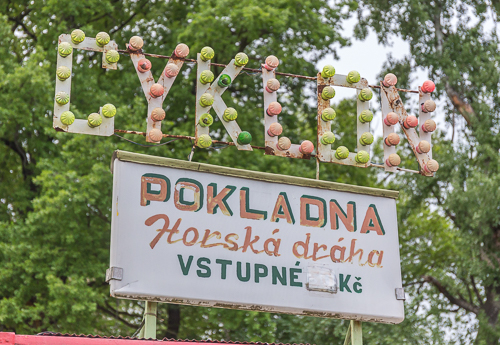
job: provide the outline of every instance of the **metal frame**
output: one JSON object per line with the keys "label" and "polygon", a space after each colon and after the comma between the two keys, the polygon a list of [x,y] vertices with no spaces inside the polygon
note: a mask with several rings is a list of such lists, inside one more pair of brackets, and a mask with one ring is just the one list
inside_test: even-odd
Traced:
{"label": "metal frame", "polygon": [[[143,323],[141,329],[139,333],[139,338],[152,339],[156,339],[157,317],[157,310],[158,302],[145,301],[145,307],[143,319]],[[344,345],[363,345],[362,336],[362,326],[361,321],[350,320],[349,326],[346,335],[344,342]]]}
{"label": "metal frame", "polygon": [[[143,53],[141,49],[136,52],[120,50],[115,42],[111,41],[103,47],[98,46],[95,38],[88,37],[78,44],[72,43],[70,34],[61,34],[58,43],[68,42],[73,48],[103,53],[102,60],[102,68],[117,69],[117,63],[109,64],[105,57],[106,51],[113,50],[129,54],[132,61],[148,103],[147,126],[146,132],[114,130],[114,118],[103,117],[102,125],[94,128],[89,126],[87,120],[76,119],[72,125],[63,125],[60,120],[61,113],[70,109],[70,102],[61,106],[54,101],[53,127],[58,131],[104,136],[110,136],[117,132],[144,135],[147,142],[160,143],[150,139],[149,132],[153,129],[161,129],[161,121],[155,121],[150,117],[154,108],[163,108],[163,103],[177,76],[168,79],[163,72],[157,82],[165,88],[162,97],[153,98],[149,93],[154,80],[151,70],[142,73],[137,70],[138,61],[147,56],[166,58],[181,69],[185,61],[197,63],[197,77],[195,131],[195,137],[163,134],[163,137],[174,137],[198,141],[199,135],[210,134],[210,127],[203,127],[199,125],[200,114],[207,113],[213,108],[232,140],[224,143],[235,146],[240,150],[252,151],[252,148],[265,149],[265,154],[293,158],[308,159],[312,156],[317,156],[317,162],[328,162],[359,167],[367,167],[371,166],[383,168],[388,172],[405,171],[433,177],[435,174],[426,172],[423,168],[432,157],[431,133],[426,133],[420,130],[425,121],[431,118],[431,113],[426,113],[421,110],[420,105],[432,96],[428,93],[423,93],[420,88],[416,91],[390,87],[369,85],[366,79],[362,78],[358,83],[348,83],[345,75],[337,74],[330,78],[322,78],[319,72],[316,77],[312,77],[281,73],[263,68],[253,69],[235,65],[234,59],[227,65],[203,61],[198,53],[197,60],[176,57],[175,52],[170,56]],[[396,148],[384,145],[384,164],[374,164],[370,162],[362,164],[355,162],[356,151],[364,150],[370,153],[370,145],[361,145],[359,140],[363,133],[370,131],[370,123],[361,123],[358,116],[362,111],[369,108],[369,102],[357,101],[357,148],[351,151],[346,159],[340,160],[336,158],[331,145],[323,145],[320,140],[324,133],[331,130],[331,121],[324,122],[321,118],[321,112],[330,105],[330,101],[321,99],[321,93],[327,85],[356,89],[358,96],[361,89],[369,87],[380,88],[382,112],[384,116],[391,110],[398,114],[401,125],[408,115],[404,109],[398,91],[414,93],[419,94],[419,130],[402,128],[409,142],[420,166],[420,172],[399,167],[389,167],[385,162],[390,154],[396,153]],[[278,116],[268,116],[266,111],[270,103],[277,100],[276,92],[270,93],[264,90],[268,80],[276,75],[316,80],[318,105],[317,112],[317,154],[304,155],[300,151],[300,145],[292,144],[289,150],[283,151],[277,149],[278,137],[270,137],[267,132],[272,123],[278,122]],[[222,117],[227,106],[221,97],[227,88],[218,87],[218,80],[222,74],[227,74],[234,80],[242,70],[262,73],[264,96],[265,147],[238,144],[238,136],[242,131],[236,120],[227,122]],[[212,84],[203,84],[198,80],[203,70],[210,69],[212,64],[225,68]],[[56,77],[56,94],[62,90],[71,96],[71,76],[63,82]],[[64,58],[58,54],[56,67],[65,66],[72,70],[73,52]],[[210,93],[214,98],[214,105],[204,108],[199,105],[202,93]],[[422,139],[431,143],[431,151],[426,154],[419,154],[415,149]],[[395,130],[393,126],[382,125],[384,138]]]}
{"label": "metal frame", "polygon": [[[394,125],[389,126],[384,123],[384,119],[388,113],[392,111],[392,108],[390,107],[388,99],[382,95],[381,100],[382,123],[383,133],[384,161],[383,165],[386,172],[397,172],[397,167],[393,166],[388,166],[386,162],[390,154],[396,153],[396,146],[386,146],[385,141],[389,134],[394,133]],[[383,94],[383,92],[380,93]]]}
{"label": "metal frame", "polygon": [[[347,82],[345,75],[335,74],[333,77],[325,79],[318,72],[317,79],[317,100],[318,104],[317,115],[317,131],[318,135],[317,140],[317,157],[319,161],[335,163],[343,165],[348,165],[360,167],[366,167],[370,166],[370,162],[364,164],[358,163],[355,160],[356,153],[350,151],[348,158],[340,160],[335,157],[335,151],[331,149],[332,144],[327,145],[321,144],[321,136],[326,132],[331,130],[331,121],[322,121],[321,114],[324,109],[330,107],[330,100],[324,100],[321,96],[323,89],[327,86],[338,86],[356,89],[358,95],[363,88],[368,88],[368,82],[364,77],[357,83],[351,84]],[[359,139],[364,132],[370,132],[370,123],[361,123],[359,119],[359,114],[364,110],[369,108],[369,101],[363,102],[358,99],[357,100],[357,114],[356,118],[357,124],[357,151],[362,150],[368,151],[370,154],[370,145],[365,146],[360,144]]]}
{"label": "metal frame", "polygon": [[209,135],[210,131],[209,125],[204,127],[199,124],[201,115],[205,113],[209,113],[209,110],[205,112],[205,108],[200,105],[199,101],[202,95],[207,91],[211,84],[204,84],[200,82],[200,77],[203,71],[211,69],[211,60],[203,61],[199,52],[197,55],[197,76],[196,99],[196,103],[195,126],[195,139],[197,143],[199,136],[204,135]]}
{"label": "metal frame", "polygon": [[0,344],[36,345],[48,344],[55,345],[133,345],[137,344],[144,345],[157,345],[161,344],[176,345],[198,345],[202,344],[211,345],[229,344],[242,345],[258,345],[263,343],[252,343],[224,341],[196,340],[180,340],[178,341],[169,339],[165,340],[153,340],[124,337],[110,337],[95,335],[89,335],[65,334],[51,332],[47,332],[36,335],[23,335],[12,332],[0,332]]}
{"label": "metal frame", "polygon": [[156,339],[157,314],[157,308],[158,302],[145,301],[145,307],[143,319],[143,325],[139,334],[139,338]]}
{"label": "metal frame", "polygon": [[[74,123],[68,126],[61,123],[60,117],[63,112],[70,110],[71,98],[71,82],[72,78],[71,74],[69,78],[63,81],[56,77],[56,83],[55,94],[62,91],[66,92],[70,97],[70,101],[64,105],[59,105],[54,99],[53,128],[57,131],[103,136],[111,136],[114,132],[114,117],[110,118],[102,117],[102,125],[93,128],[89,126],[87,120],[79,119],[75,119]],[[102,68],[117,70],[117,63],[110,64],[106,60],[105,56],[107,51],[112,50],[117,50],[119,46],[113,41],[111,41],[103,47],[98,46],[95,38],[86,37],[83,42],[76,44],[72,42],[70,34],[63,34],[59,36],[58,43],[68,42],[73,47],[73,51],[68,56],[62,57],[58,52],[57,57],[57,68],[64,66],[68,67],[72,73],[72,63],[74,50],[84,50],[98,52],[102,52]],[[101,114],[101,108],[99,108],[99,114]]]}
{"label": "metal frame", "polygon": [[[198,53],[197,62],[197,81],[196,104],[196,115],[195,119],[196,123],[195,138],[197,144],[200,135],[209,133],[209,127],[204,128],[198,124],[201,114],[205,113],[209,113],[212,108],[214,109],[217,115],[236,147],[240,150],[252,151],[253,150],[250,144],[240,145],[237,140],[239,135],[242,131],[238,125],[237,120],[226,122],[223,118],[224,111],[227,107],[221,96],[226,91],[227,87],[221,87],[218,85],[218,81],[221,75],[226,74],[234,81],[244,67],[244,66],[235,66],[235,59],[232,59],[230,62],[211,84],[202,84],[199,80],[202,71],[210,68],[210,61],[205,62],[201,60],[200,55]],[[202,93],[210,93],[214,98],[214,102],[212,106],[206,107],[202,107],[199,103]]]}
{"label": "metal frame", "polygon": [[397,199],[399,195],[398,191],[351,185],[328,181],[268,173],[219,166],[195,162],[191,162],[163,157],[154,156],[117,150],[113,154],[111,165],[111,170],[113,173],[113,165],[115,159],[127,162],[142,164],[173,167],[200,172],[208,172],[221,175],[238,177],[242,177],[249,179],[292,185],[303,186],[324,189],[335,191],[341,191],[367,195],[384,197]]}
{"label": "metal frame", "polygon": [[[151,70],[143,73],[137,69],[138,61],[146,56],[140,51],[138,52],[131,52],[130,56],[137,74],[141,83],[142,88],[148,103],[147,128],[147,133],[156,128],[157,129],[161,130],[161,121],[155,121],[150,117],[154,108],[163,108],[163,103],[177,76],[172,77],[170,78],[165,76],[165,72],[163,71],[157,83],[164,87],[164,92],[162,96],[155,98],[151,96],[150,91],[151,87],[155,82]],[[185,59],[178,58],[173,51],[173,53],[167,63],[173,63],[179,67],[179,75]],[[148,135],[146,135],[146,141],[156,143],[161,142],[151,140]]]}
{"label": "metal frame", "polygon": [[357,321],[351,320],[348,329],[344,343],[344,345],[350,345],[348,344],[357,345],[361,345],[363,344],[362,335],[362,328],[361,321]]}
{"label": "metal frame", "polygon": [[[419,136],[415,128],[406,129],[403,125],[404,122],[408,116],[398,92],[395,86],[385,87],[381,81],[380,85],[381,87],[382,119],[386,116],[388,112],[392,111],[398,114],[400,125],[414,153],[420,168],[420,174],[433,177],[435,174],[426,172],[423,168],[432,157],[432,145],[430,153],[417,153],[416,148],[422,139],[431,142],[431,133],[425,133],[422,129]],[[419,88],[419,127],[421,128],[422,125],[426,120],[431,118],[431,113],[425,113],[421,110],[420,105],[427,100],[430,99],[430,94],[423,93]],[[385,162],[390,153],[394,153],[396,152],[394,147],[389,147],[384,144],[384,166],[387,171],[393,171]],[[384,138],[395,129],[390,129],[383,123],[384,133]]]}
{"label": "metal frame", "polygon": [[277,92],[270,93],[265,90],[268,80],[271,79],[276,78],[276,74],[274,69],[270,71],[263,67],[262,68],[262,75],[264,99],[264,112],[265,126],[264,130],[265,138],[265,154],[270,155],[293,158],[310,159],[311,155],[304,155],[300,150],[300,145],[296,144],[292,144],[290,148],[285,151],[279,150],[277,146],[278,142],[278,136],[272,137],[268,134],[268,130],[271,124],[278,122],[278,115],[274,116],[270,116],[267,114],[267,110],[271,102],[277,102]]}
{"label": "metal frame", "polygon": [[428,141],[431,147],[431,149],[428,154],[428,158],[432,159],[432,140],[431,142],[432,133],[430,132],[425,132],[422,130],[422,126],[425,122],[427,120],[431,119],[431,113],[427,113],[422,111],[421,105],[426,101],[431,99],[431,95],[428,93],[423,93],[421,89],[421,87],[419,87],[419,101],[418,105],[419,109],[419,136],[420,140],[424,140]]}

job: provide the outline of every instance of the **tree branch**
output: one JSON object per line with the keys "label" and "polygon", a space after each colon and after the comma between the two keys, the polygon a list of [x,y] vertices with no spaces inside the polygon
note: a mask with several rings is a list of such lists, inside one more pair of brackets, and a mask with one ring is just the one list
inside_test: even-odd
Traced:
{"label": "tree branch", "polygon": [[98,207],[94,207],[95,210],[97,210],[97,216],[104,221],[109,224],[111,223],[110,221],[102,212]]}
{"label": "tree branch", "polygon": [[498,297],[496,294],[492,285],[485,286],[486,302],[484,308],[485,313],[488,317],[488,321],[490,325],[495,327],[498,320],[498,316],[500,311],[500,304],[498,301]]}
{"label": "tree branch", "polygon": [[403,287],[411,286],[412,285],[422,284],[426,281],[424,280],[419,280],[421,281],[408,282],[410,283],[403,284]]}
{"label": "tree branch", "polygon": [[480,310],[480,308],[468,302],[462,298],[457,298],[452,295],[449,290],[440,283],[435,277],[429,276],[424,276],[423,279],[427,282],[435,286],[438,290],[441,293],[453,304],[477,315]]}
{"label": "tree branch", "polygon": [[89,20],[85,23],[87,24],[97,21],[110,15],[110,13],[105,13],[101,15]]}
{"label": "tree branch", "polygon": [[[113,34],[119,31],[125,27],[137,14],[141,13],[141,11],[139,10],[135,12],[134,12],[131,16],[115,29],[110,30],[109,34]],[[143,1],[140,3],[138,3],[136,7],[140,9],[145,7],[146,5],[147,7],[147,1]]]}
{"label": "tree branch", "polygon": [[36,42],[37,42],[37,38],[35,34],[29,31],[29,30],[25,24],[24,24],[23,20],[31,11],[31,9],[25,8],[25,10],[15,17],[7,17],[9,21],[13,22],[18,25],[13,26],[12,31],[13,33],[19,25],[20,26],[21,26],[25,34],[26,34],[30,37]]}
{"label": "tree branch", "polygon": [[142,313],[138,314],[131,314],[127,312],[119,311],[111,306],[108,301],[109,300],[105,300],[105,304],[107,308],[111,311],[112,311],[117,314],[130,316],[133,317],[142,317],[143,314]]}
{"label": "tree branch", "polygon": [[478,289],[477,289],[474,277],[471,274],[470,276],[470,280],[472,284],[473,288],[474,291],[480,305],[482,306],[484,304],[482,298],[479,293]]}
{"label": "tree branch", "polygon": [[484,261],[488,266],[489,267],[493,269],[497,269],[496,268],[494,264],[488,256],[488,255],[484,250],[483,248],[479,248],[480,254],[480,259]]}
{"label": "tree branch", "polygon": [[470,288],[468,282],[467,283],[464,279],[460,279],[464,284],[466,288],[468,296],[468,299],[471,304],[475,303],[473,301],[472,293]]}
{"label": "tree branch", "polygon": [[113,34],[119,31],[125,27],[138,13],[139,12],[134,12],[136,13],[133,13],[131,17],[130,17],[124,22],[119,26],[116,29],[110,30],[110,34]]}
{"label": "tree branch", "polygon": [[113,310],[110,310],[100,305],[97,305],[97,308],[102,311],[109,315],[118,320],[127,326],[134,329],[137,328],[137,325],[135,325],[122,318],[115,313],[114,312]]}
{"label": "tree branch", "polygon": [[[468,104],[460,94],[452,87],[448,81],[446,81],[445,86],[445,90],[447,94],[453,105],[464,118],[466,121],[468,126],[471,126],[471,118],[476,115],[470,104]],[[435,32],[435,48],[439,55],[443,55],[443,49],[445,36],[441,22],[441,9],[435,15],[433,19]]]}
{"label": "tree branch", "polygon": [[[22,146],[18,143],[17,138],[17,132],[13,140],[9,140],[5,138],[0,139],[5,145],[11,149],[20,157],[23,177],[25,181],[29,180],[31,178],[32,172],[29,168],[30,163],[26,152]],[[36,190],[33,185],[29,188],[34,191]]]}
{"label": "tree branch", "polygon": [[[452,214],[449,210],[443,207],[443,203],[444,204],[440,197],[437,195],[434,189],[431,189],[431,192],[436,199],[438,204],[438,205],[442,207],[445,213],[455,224],[456,226],[456,216]],[[459,226],[456,227],[460,228]]]}
{"label": "tree branch", "polygon": [[434,23],[435,33],[436,37],[436,46],[435,44],[436,49],[440,55],[442,54],[443,50],[444,34],[442,29],[441,18],[441,10],[439,10],[435,15],[433,19]]}
{"label": "tree branch", "polygon": [[476,115],[471,105],[467,103],[459,93],[453,89],[454,88],[447,81],[445,84],[445,90],[455,109],[463,116],[466,121],[468,126],[471,126],[471,119]]}

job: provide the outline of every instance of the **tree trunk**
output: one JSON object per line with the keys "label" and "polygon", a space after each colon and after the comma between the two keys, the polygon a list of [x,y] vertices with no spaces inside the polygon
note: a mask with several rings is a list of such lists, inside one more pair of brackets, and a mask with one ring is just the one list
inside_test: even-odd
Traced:
{"label": "tree trunk", "polygon": [[167,306],[167,310],[168,318],[166,335],[164,335],[168,338],[172,338],[177,339],[179,331],[181,318],[180,312],[181,312],[180,306],[175,304],[168,304]]}
{"label": "tree trunk", "polygon": [[479,323],[478,335],[476,339],[476,344],[498,345],[500,338],[500,326],[498,320],[500,309],[499,297],[495,292],[495,287],[491,286],[485,287],[486,296],[486,300],[482,308],[483,312],[482,315],[478,315]]}

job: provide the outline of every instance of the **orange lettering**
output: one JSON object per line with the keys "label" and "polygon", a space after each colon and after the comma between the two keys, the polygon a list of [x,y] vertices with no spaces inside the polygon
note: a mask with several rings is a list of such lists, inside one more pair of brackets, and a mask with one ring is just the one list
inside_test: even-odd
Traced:
{"label": "orange lettering", "polygon": [[281,192],[283,193],[280,193],[277,199],[276,204],[271,217],[271,221],[274,222],[278,222],[280,218],[281,219],[285,219],[288,223],[293,224],[295,223],[295,221],[287,196],[285,192]]}
{"label": "orange lettering", "polygon": [[226,235],[225,239],[226,243],[230,244],[233,246],[231,247],[225,247],[228,249],[232,251],[237,251],[238,249],[238,244],[230,239],[233,237],[237,240],[239,239],[239,237],[238,235],[234,233],[229,233],[231,234]]}
{"label": "orange lettering", "polygon": [[[383,254],[384,252],[382,251],[374,250],[370,252],[368,256],[368,260],[367,262],[371,268],[376,266],[380,268],[384,267],[380,264],[382,264]],[[375,254],[378,256],[378,259],[376,264],[373,263],[373,258]]]}
{"label": "orange lettering", "polygon": [[[150,200],[151,201],[167,202],[170,197],[170,182],[168,178],[162,175],[156,174],[144,174],[141,178],[141,193],[140,206],[146,206],[150,204]],[[160,191],[154,191],[150,188],[152,184],[160,185]]]}
{"label": "orange lettering", "polygon": [[[334,247],[333,245],[330,251],[330,255],[332,262],[336,263],[339,262],[344,262],[345,257],[345,253],[346,247],[335,245]],[[338,259],[335,255],[337,251],[340,251],[340,256]],[[337,241],[340,242],[344,240],[344,238],[342,237]]]}
{"label": "orange lettering", "polygon": [[203,248],[209,248],[217,246],[225,246],[223,247],[227,246],[223,243],[206,244],[207,241],[212,238],[215,237],[218,239],[222,238],[221,237],[221,233],[217,231],[215,231],[212,233],[211,234],[209,229],[206,229],[205,232],[203,239],[202,239],[200,247]]}
{"label": "orange lettering", "polygon": [[320,248],[326,251],[328,247],[325,245],[324,244],[318,245],[318,243],[314,243],[313,255],[312,256],[313,261],[316,261],[327,257],[330,255],[319,256],[321,257],[317,258],[316,255]]}
{"label": "orange lettering", "polygon": [[[315,227],[324,227],[326,223],[326,204],[323,199],[311,196],[303,195],[300,199],[300,224],[304,226]],[[310,206],[312,205],[318,207],[318,217],[312,217],[310,213]]]}
{"label": "orange lettering", "polygon": [[[189,246],[190,246],[194,245],[197,241],[199,237],[199,234],[197,229],[193,227],[190,227],[184,232],[182,240],[183,240],[184,245]],[[192,240],[191,241],[187,241],[187,237],[189,232],[194,232],[194,235]]]}
{"label": "orange lettering", "polygon": [[169,219],[167,215],[163,214],[158,214],[149,218],[145,221],[145,225],[150,226],[160,219],[163,219],[165,223],[162,229],[157,229],[158,233],[155,237],[150,243],[151,250],[153,249],[164,234],[168,231],[169,235],[166,241],[170,244],[180,241],[181,239],[172,242],[172,236],[179,232],[178,228],[182,219],[180,218],[177,220],[173,228],[174,229],[168,229],[169,225]]}
{"label": "orange lettering", "polygon": [[255,210],[251,209],[249,205],[249,188],[245,187],[243,187],[240,191],[240,217],[242,218],[258,220],[265,220],[267,217],[267,211],[263,211]]}
{"label": "orange lettering", "polygon": [[[310,239],[310,233],[307,233],[306,236],[306,240],[305,242],[301,241],[298,241],[294,243],[292,250],[293,254],[298,258],[302,258],[307,259],[311,258],[312,256],[307,257],[308,252],[308,248]],[[301,254],[298,252],[298,248],[299,246],[303,248],[303,254]]]}
{"label": "orange lettering", "polygon": [[385,235],[385,232],[381,222],[375,205],[371,204],[369,206],[367,211],[365,217],[360,233],[367,233],[370,231],[374,231],[379,235]]}
{"label": "orange lettering", "polygon": [[[359,249],[355,251],[355,244],[357,240],[356,239],[352,239],[351,242],[350,250],[350,254],[346,261],[347,262],[351,262],[352,264],[352,258],[353,260],[354,256],[359,255],[358,262],[359,263],[362,259],[363,253],[363,249]],[[365,264],[359,264],[362,266]]]}
{"label": "orange lettering", "polygon": [[[174,197],[174,204],[177,209],[184,211],[189,211],[196,212],[200,210],[203,205],[203,188],[200,183],[194,180],[185,178],[180,178],[177,182],[175,186]],[[189,190],[193,191],[194,195],[194,201],[188,201],[184,199],[184,194],[185,190]]]}
{"label": "orange lettering", "polygon": [[330,214],[331,230],[339,230],[339,217],[342,222],[347,230],[351,232],[356,232],[356,206],[354,202],[348,202],[347,207],[347,214],[345,213],[336,200],[332,199],[330,202]]}
{"label": "orange lettering", "polygon": [[254,245],[258,241],[260,237],[259,236],[255,236],[253,240],[251,240],[252,236],[252,228],[249,226],[245,228],[247,230],[244,243],[242,247],[242,252],[246,252],[249,247],[251,249],[253,253],[258,254],[263,252],[265,250],[257,251],[257,250],[253,248],[253,243]]}
{"label": "orange lettering", "polygon": [[212,183],[207,186],[207,214],[216,214],[219,208],[223,214],[227,216],[232,216],[233,212],[232,211],[227,203],[227,200],[231,194],[235,191],[236,187],[232,186],[227,186],[217,195],[217,183]]}

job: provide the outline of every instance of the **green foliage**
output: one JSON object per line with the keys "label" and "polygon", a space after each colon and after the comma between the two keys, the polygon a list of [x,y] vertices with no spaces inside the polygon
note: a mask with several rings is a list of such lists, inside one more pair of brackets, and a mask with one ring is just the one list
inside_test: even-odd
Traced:
{"label": "green foliage", "polygon": [[[142,320],[143,302],[111,299],[103,276],[108,265],[112,177],[108,167],[115,148],[185,160],[192,149],[192,142],[180,139],[162,147],[142,147],[114,137],[107,138],[54,132],[51,123],[58,35],[80,27],[89,37],[106,30],[122,49],[130,37],[137,34],[144,38],[146,52],[169,55],[179,41],[191,46],[191,58],[207,44],[215,49],[215,63],[227,63],[241,50],[251,58],[248,67],[257,68],[267,55],[276,54],[281,61],[280,71],[315,76],[318,58],[350,42],[339,34],[343,19],[358,9],[361,20],[355,32],[363,38],[371,26],[382,41],[395,34],[412,43],[411,55],[402,61],[389,60],[385,68],[395,71],[402,86],[408,86],[414,67],[426,68],[453,109],[446,117],[454,125],[458,113],[466,119],[468,128],[455,144],[442,134],[434,144],[434,155],[442,166],[434,180],[408,174],[388,179],[372,169],[359,169],[332,164],[321,164],[321,179],[375,187],[385,185],[402,191],[399,206],[403,276],[410,299],[406,305],[406,320],[399,326],[364,323],[364,340],[374,344],[406,343],[445,344],[443,326],[454,331],[453,342],[471,342],[478,327],[461,331],[455,324],[465,323],[471,311],[479,319],[478,345],[498,339],[498,306],[499,300],[498,251],[500,234],[499,165],[498,39],[494,33],[486,33],[482,25],[489,5],[474,2],[480,23],[467,26],[469,14],[461,3],[438,4],[424,1],[381,1],[343,2],[266,0],[237,3],[224,0],[179,2],[175,1],[30,1],[22,0],[0,6],[0,204],[0,330],[28,333],[51,331],[131,336]],[[159,336],[244,341],[315,343],[336,344],[342,342],[348,323],[340,320],[162,304],[159,308]],[[73,60],[72,108],[77,118],[84,118],[105,102],[117,105],[116,128],[144,131],[147,105],[132,63],[126,54],[121,55],[118,72],[100,68],[101,54],[77,51]],[[280,78],[282,88],[278,98],[284,109],[279,119],[292,142],[306,139],[316,142],[316,111],[307,95],[315,94],[316,82],[295,78]],[[260,152],[239,152],[232,146],[208,150],[195,149],[194,160],[233,167],[314,178],[317,162],[265,156]],[[261,75],[245,73],[236,78],[223,97],[227,104],[238,109],[240,126],[251,133],[257,146],[263,142],[262,105]],[[196,65],[186,63],[164,103],[167,114],[162,131],[179,135],[193,135]],[[355,148],[355,99],[337,103],[336,140],[349,148]],[[215,139],[228,140],[222,125],[216,118],[210,135]],[[158,78],[167,61],[151,57],[154,78]],[[399,149],[407,167],[417,169],[408,148]],[[145,145],[144,137],[124,134],[126,138]],[[454,301],[436,287],[436,280],[458,301]],[[380,145],[373,160],[381,161]],[[218,75],[222,68],[212,70]]]}
{"label": "green foliage", "polygon": [[[338,34],[345,11],[317,0],[296,3],[270,1],[235,4],[224,1],[194,1],[189,3],[136,1],[60,1],[19,1],[1,8],[0,34],[0,68],[3,105],[0,109],[0,156],[3,162],[0,172],[0,329],[22,333],[34,333],[46,330],[65,332],[131,335],[140,323],[143,306],[140,302],[115,300],[107,297],[109,287],[104,281],[104,273],[108,265],[112,175],[109,170],[112,151],[119,149],[185,159],[191,150],[192,142],[176,141],[167,146],[143,147],[131,144],[116,137],[107,138],[54,132],[51,123],[58,35],[80,27],[90,37],[106,30],[122,49],[130,37],[137,33],[144,37],[146,51],[168,55],[180,40],[191,46],[191,57],[205,45],[211,45],[217,53],[214,62],[227,63],[241,50],[250,56],[249,67],[257,67],[266,56],[277,51],[285,70],[312,75],[319,56],[349,42]],[[147,105],[130,59],[125,55],[121,56],[119,71],[103,70],[100,65],[101,54],[74,50],[71,110],[82,120],[99,105],[110,103],[117,105],[116,127],[143,131]],[[275,341],[276,318],[271,314],[161,305],[160,312],[166,322],[160,323],[159,334],[181,337]],[[315,177],[315,161],[297,161],[263,156],[262,152],[240,153],[233,147],[208,151],[196,149],[194,160],[249,169]],[[281,101],[285,109],[281,121],[292,140],[315,139],[316,112],[306,100],[302,89],[314,90],[316,83],[295,79],[285,79]],[[187,63],[165,102],[167,116],[163,131],[173,134],[192,135],[194,124],[195,65]],[[254,88],[261,83],[259,75],[241,74],[223,97],[227,103],[238,108],[240,126],[251,132],[256,143],[263,142],[262,93]],[[339,181],[346,168],[336,167],[321,173],[326,178]],[[153,75],[158,78],[167,61],[152,57]],[[211,134],[214,139],[228,139],[217,119]],[[361,184],[371,184],[368,172],[357,173]],[[144,138],[125,134],[128,139],[145,144]]]}
{"label": "green foliage", "polygon": [[272,314],[253,311],[241,311],[212,308],[182,307],[183,321],[179,331],[178,337],[182,339],[204,339],[223,340],[228,341],[238,339],[254,342],[272,342],[276,341],[276,317]]}
{"label": "green foliage", "polygon": [[[498,91],[500,76],[498,46],[499,42],[496,31],[498,8],[485,1],[464,2],[396,1],[364,0],[360,3],[357,35],[364,38],[367,26],[374,28],[381,43],[388,42],[395,34],[410,43],[410,55],[394,67],[404,85],[412,76],[406,66],[425,69],[436,83],[438,96],[446,102],[445,112],[449,133],[434,142],[433,156],[441,165],[435,179],[423,179],[405,174],[393,182],[401,189],[400,215],[403,241],[411,244],[409,248],[401,247],[412,257],[413,263],[406,272],[406,284],[414,284],[407,290],[411,293],[420,293],[430,304],[430,313],[446,316],[456,312],[456,321],[467,322],[466,314],[473,315],[480,321],[463,333],[467,342],[471,342],[477,332],[476,344],[497,344],[500,337],[499,313],[500,309],[500,217],[500,202],[498,198],[500,171],[500,97]],[[457,131],[457,126],[465,127],[465,131]]]}

